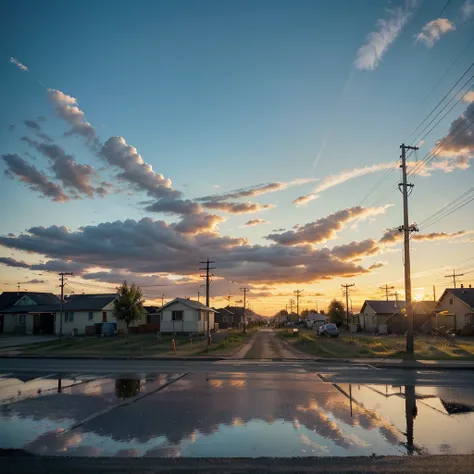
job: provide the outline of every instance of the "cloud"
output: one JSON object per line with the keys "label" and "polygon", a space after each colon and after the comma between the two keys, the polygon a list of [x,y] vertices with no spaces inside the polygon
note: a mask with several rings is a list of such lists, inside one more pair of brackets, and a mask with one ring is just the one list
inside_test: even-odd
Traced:
{"label": "cloud", "polygon": [[265,224],[269,224],[270,222],[260,218],[256,218],[248,221],[243,225],[244,227],[260,225]]}
{"label": "cloud", "polygon": [[261,195],[286,189],[290,187],[301,185],[319,180],[315,178],[303,178],[301,179],[297,179],[287,182],[278,182],[264,183],[220,194],[215,194],[197,198],[196,201],[212,201],[212,202],[249,197],[253,197]]}
{"label": "cloud", "polygon": [[420,42],[424,43],[427,47],[431,48],[436,42],[440,40],[442,36],[451,31],[455,31],[455,27],[447,18],[439,18],[429,22],[423,26],[421,32],[415,35],[416,42]]}
{"label": "cloud", "polygon": [[16,127],[15,126],[14,124],[9,124],[8,126],[8,130],[12,132],[14,131]]}
{"label": "cloud", "polygon": [[47,134],[43,132],[39,132],[35,134],[37,135],[36,136],[40,138],[46,142],[51,143],[54,141],[52,137],[51,137]]}
{"label": "cloud", "polygon": [[463,101],[469,104],[473,102],[474,102],[474,91],[472,90],[470,91],[468,91],[463,97]]}
{"label": "cloud", "polygon": [[13,57],[10,58],[10,63],[14,64],[15,65],[20,69],[23,71],[27,72],[28,71],[28,67],[23,64],[19,61]]}
{"label": "cloud", "polygon": [[270,204],[261,205],[256,203],[246,202],[239,203],[231,202],[208,201],[206,202],[202,202],[203,206],[209,209],[223,211],[235,214],[255,213],[273,208],[274,206]]}
{"label": "cloud", "polygon": [[0,264],[2,264],[10,267],[21,268],[28,268],[31,266],[25,262],[16,260],[12,258],[6,257],[0,257]]}
{"label": "cloud", "polygon": [[474,155],[474,133],[473,129],[474,113],[474,102],[471,102],[463,113],[452,122],[448,133],[445,137],[437,141],[434,150],[433,150],[437,155],[447,157],[463,157],[467,159],[472,159]]}
{"label": "cloud", "polygon": [[208,255],[212,257],[218,267],[218,275],[228,280],[269,284],[286,282],[293,283],[314,281],[339,277],[352,277],[370,272],[357,263],[341,261],[328,249],[316,249],[311,245],[292,246],[276,244],[266,245],[250,245],[246,239],[220,235],[214,231],[203,231],[198,233],[186,232],[193,229],[180,229],[180,225],[145,218],[139,221],[132,220],[109,222],[88,226],[75,231],[62,226],[34,227],[15,237],[0,237],[0,245],[45,256],[51,260],[43,264],[37,264],[31,267],[42,271],[46,265],[51,270],[52,262],[61,261],[55,268],[59,271],[66,271],[64,261],[70,261],[85,268],[92,266],[133,273],[139,275],[156,274],[158,268],[162,274],[168,273],[193,277],[198,274],[199,258]]}
{"label": "cloud", "polygon": [[146,206],[145,210],[149,212],[161,212],[167,214],[189,215],[203,212],[203,209],[201,205],[195,201],[187,199],[186,200],[178,199],[167,198],[163,198]]}
{"label": "cloud", "polygon": [[[410,237],[411,241],[425,241],[446,240],[450,240],[458,238],[470,233],[472,231],[459,231],[454,233],[438,232],[434,232],[426,234],[422,233],[412,233]],[[403,233],[398,230],[398,227],[393,229],[387,229],[382,236],[379,241],[380,244],[391,245],[395,244],[399,242],[403,241]]]}
{"label": "cloud", "polygon": [[42,284],[46,282],[45,280],[33,279],[31,280],[27,280],[29,281],[22,282],[22,284]]}
{"label": "cloud", "polygon": [[274,233],[266,236],[265,238],[276,242],[283,245],[316,244],[325,242],[336,237],[338,231],[342,230],[345,224],[351,221],[365,219],[369,217],[385,213],[387,206],[368,208],[358,206],[338,211],[328,216],[324,217],[300,227],[296,231],[292,230],[279,234]]}
{"label": "cloud", "polygon": [[40,131],[41,129],[41,128],[37,121],[33,120],[24,120],[24,124],[29,128],[36,131]]}
{"label": "cloud", "polygon": [[375,262],[375,263],[369,266],[369,270],[371,270],[372,271],[385,266],[385,263],[381,262]]}
{"label": "cloud", "polygon": [[50,260],[44,263],[32,264],[30,267],[31,270],[38,271],[43,271],[56,273],[61,272],[70,272],[79,275],[85,271],[91,266],[88,264],[83,264],[79,262],[70,261],[62,260]]}
{"label": "cloud", "polygon": [[377,254],[381,251],[381,247],[375,239],[367,239],[362,241],[354,241],[348,244],[345,244],[338,246],[333,247],[332,252],[338,258],[345,261]]}
{"label": "cloud", "polygon": [[464,21],[465,20],[467,20],[471,18],[474,14],[474,3],[470,0],[465,0],[465,2],[461,9]]}
{"label": "cloud", "polygon": [[337,174],[328,176],[321,181],[310,194],[299,197],[293,201],[293,204],[298,205],[303,205],[319,197],[318,194],[326,190],[356,178],[369,174],[384,170],[390,169],[393,167],[393,163],[381,163],[360,168],[356,168],[345,170]]}
{"label": "cloud", "polygon": [[55,144],[47,143],[41,143],[23,136],[22,140],[26,142],[38,151],[43,155],[51,160],[52,164],[51,168],[55,175],[55,178],[59,180],[64,187],[78,191],[80,193],[92,198],[96,194],[103,196],[107,191],[103,186],[97,189],[91,184],[91,180],[96,174],[94,168],[89,165],[78,164],[73,156],[67,154],[63,148]]}
{"label": "cloud", "polygon": [[226,220],[225,218],[216,215],[210,214],[204,212],[196,214],[187,215],[182,218],[180,222],[175,225],[175,229],[179,232],[187,234],[195,234],[201,232],[205,232],[214,230],[218,225]]}
{"label": "cloud", "polygon": [[19,180],[28,184],[31,189],[38,192],[56,202],[64,202],[69,200],[69,198],[58,185],[48,180],[45,174],[41,172],[33,165],[28,164],[26,161],[16,154],[4,154],[2,157],[8,168],[6,172],[9,176],[16,175],[19,179]]}
{"label": "cloud", "polygon": [[70,130],[64,133],[65,136],[74,135],[82,136],[85,140],[87,144],[93,151],[97,151],[99,147],[99,142],[97,138],[95,130],[90,123],[85,121],[85,115],[83,111],[79,109],[77,99],[58,90],[48,89],[48,97],[55,108],[57,114],[64,120],[72,126]]}
{"label": "cloud", "polygon": [[378,65],[391,44],[396,40],[405,26],[411,18],[420,1],[416,0],[406,0],[403,6],[400,6],[390,10],[387,10],[388,18],[381,18],[377,20],[377,26],[376,30],[370,33],[367,38],[367,43],[360,48],[357,52],[355,63],[356,68],[360,70],[374,70]]}
{"label": "cloud", "polygon": [[157,198],[167,197],[174,198],[179,198],[182,193],[171,188],[171,179],[165,179],[162,174],[157,173],[153,170],[152,166],[146,163],[134,147],[127,144],[124,138],[120,137],[110,137],[100,150],[100,154],[110,165],[115,166],[124,170],[117,176],[121,179],[129,182],[134,185],[136,189],[147,191],[148,195]]}

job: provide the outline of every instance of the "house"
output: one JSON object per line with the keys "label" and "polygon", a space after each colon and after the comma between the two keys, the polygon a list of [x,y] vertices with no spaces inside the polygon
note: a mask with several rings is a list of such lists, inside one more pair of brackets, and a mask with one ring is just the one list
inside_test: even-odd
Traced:
{"label": "house", "polygon": [[312,328],[321,326],[328,323],[328,316],[317,312],[310,311],[308,314],[306,321],[306,325],[308,328]]}
{"label": "house", "polygon": [[158,326],[160,325],[161,311],[161,307],[157,306],[145,306],[143,307],[147,314],[146,319],[146,324]]}
{"label": "house", "polygon": [[[87,335],[100,334],[102,330],[102,323],[114,323],[117,330],[125,330],[126,324],[116,320],[114,309],[114,302],[118,294],[111,294],[83,294],[73,295],[65,299],[63,305],[62,334],[67,336],[74,335]],[[28,294],[27,294],[10,307],[3,309],[4,319],[8,324],[5,328],[5,332],[13,332],[31,334],[59,334],[61,329],[61,310],[60,299],[51,294]],[[146,323],[146,315],[140,320],[136,321],[130,325],[132,327]]]}
{"label": "house", "polygon": [[161,312],[160,333],[207,333],[208,329],[208,323],[210,330],[214,329],[215,310],[206,306],[199,302],[193,300],[181,298],[175,298],[161,308]]}
{"label": "house", "polygon": [[223,307],[225,308],[220,308],[216,310],[215,317],[215,323],[217,323],[220,330],[221,329],[238,328],[241,322],[239,318],[242,318],[242,312],[236,313],[235,311],[231,311],[228,307]]}
{"label": "house", "polygon": [[400,313],[405,307],[405,301],[367,300],[366,300],[363,305],[360,311],[360,316],[359,320],[363,330],[374,332],[380,332],[381,329],[385,332],[386,328],[380,328],[380,326],[386,325],[388,319],[394,315]]}
{"label": "house", "polygon": [[444,326],[453,329],[457,332],[467,325],[474,325],[474,288],[466,288],[463,287],[455,289],[446,289],[443,293],[438,302],[435,309],[434,326],[437,327]]}
{"label": "house", "polygon": [[[415,332],[423,332],[425,333],[431,329],[432,325],[432,318],[437,302],[429,300],[427,301],[413,301],[413,328]],[[407,324],[406,311],[403,309],[402,311],[395,314],[388,318],[387,323],[387,332],[390,334],[404,334],[407,329]]]}
{"label": "house", "polygon": [[19,292],[3,292],[0,296],[0,332],[22,334],[54,334],[54,310],[60,302],[59,298],[51,293],[29,292]]}

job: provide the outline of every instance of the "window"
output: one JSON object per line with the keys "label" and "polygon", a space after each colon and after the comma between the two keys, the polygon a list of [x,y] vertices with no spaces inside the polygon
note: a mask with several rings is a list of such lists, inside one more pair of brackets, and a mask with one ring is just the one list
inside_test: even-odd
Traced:
{"label": "window", "polygon": [[449,300],[449,305],[453,305],[454,304],[454,300],[455,299],[451,298]]}
{"label": "window", "polygon": [[197,310],[197,320],[200,321],[202,320],[202,314],[200,310]]}
{"label": "window", "polygon": [[26,315],[24,314],[20,314],[19,317],[19,325],[26,325]]}
{"label": "window", "polygon": [[65,312],[65,322],[73,322],[74,320],[74,312]]}
{"label": "window", "polygon": [[93,312],[89,312],[88,314],[88,318],[89,322],[91,320],[93,320]]}
{"label": "window", "polygon": [[228,321],[228,319],[227,315],[223,315],[222,317],[222,321],[223,323],[227,323]]}
{"label": "window", "polygon": [[465,315],[465,323],[466,325],[470,325],[474,324],[474,313],[468,313],[466,314]]}
{"label": "window", "polygon": [[180,310],[175,310],[177,311],[172,311],[172,321],[182,321],[183,319],[183,315],[184,311]]}
{"label": "window", "polygon": [[105,311],[103,311],[102,316],[102,322],[107,322],[107,312]]}

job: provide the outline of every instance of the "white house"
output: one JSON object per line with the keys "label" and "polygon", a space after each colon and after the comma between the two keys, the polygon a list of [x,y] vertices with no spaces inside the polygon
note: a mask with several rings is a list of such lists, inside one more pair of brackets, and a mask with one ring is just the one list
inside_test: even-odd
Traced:
{"label": "white house", "polygon": [[434,326],[445,326],[453,329],[457,331],[461,329],[466,325],[474,325],[474,288],[466,288],[462,287],[455,289],[446,289],[443,293],[439,300],[435,310],[436,316]]}
{"label": "white house", "polygon": [[208,329],[207,323],[212,331],[214,328],[215,310],[206,306],[199,302],[182,298],[177,298],[164,305],[161,312],[160,333],[207,333]]}

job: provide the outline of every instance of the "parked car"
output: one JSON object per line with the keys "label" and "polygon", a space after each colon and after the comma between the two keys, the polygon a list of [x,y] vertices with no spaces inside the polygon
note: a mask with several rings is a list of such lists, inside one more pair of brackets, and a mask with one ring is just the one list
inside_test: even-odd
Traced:
{"label": "parked car", "polygon": [[339,331],[336,325],[334,324],[329,323],[329,324],[322,325],[319,329],[319,335],[322,336],[338,337],[339,335]]}

